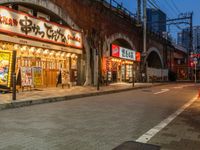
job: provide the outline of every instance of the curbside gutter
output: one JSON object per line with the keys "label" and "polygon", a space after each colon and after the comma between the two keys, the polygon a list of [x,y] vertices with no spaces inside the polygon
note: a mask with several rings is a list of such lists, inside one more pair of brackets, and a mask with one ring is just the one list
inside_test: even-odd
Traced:
{"label": "curbside gutter", "polygon": [[9,103],[0,104],[0,110],[4,110],[7,109],[23,107],[28,106],[42,104],[51,103],[55,102],[66,101],[80,98],[87,97],[98,96],[103,95],[116,93],[128,91],[134,90],[141,89],[149,88],[159,86],[166,85],[166,83],[159,83],[161,84],[150,85],[138,87],[127,88],[114,90],[104,91],[99,91],[93,92],[82,94],[66,95],[68,96],[55,97],[45,98],[33,100],[30,99],[30,100],[13,101]]}

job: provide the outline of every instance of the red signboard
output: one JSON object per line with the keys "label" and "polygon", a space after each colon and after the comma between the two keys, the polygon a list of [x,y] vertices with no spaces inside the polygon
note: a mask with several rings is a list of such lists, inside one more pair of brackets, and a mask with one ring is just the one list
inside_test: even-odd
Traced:
{"label": "red signboard", "polygon": [[140,62],[141,60],[141,53],[140,52],[136,52],[136,61]]}
{"label": "red signboard", "polygon": [[117,57],[121,56],[120,55],[120,46],[114,45],[112,43],[112,56]]}
{"label": "red signboard", "polygon": [[111,56],[119,58],[126,59],[134,61],[136,61],[140,62],[141,60],[141,56],[140,52],[137,52],[134,50],[129,49],[121,47],[117,45],[112,44],[111,47],[111,54],[112,52]]}

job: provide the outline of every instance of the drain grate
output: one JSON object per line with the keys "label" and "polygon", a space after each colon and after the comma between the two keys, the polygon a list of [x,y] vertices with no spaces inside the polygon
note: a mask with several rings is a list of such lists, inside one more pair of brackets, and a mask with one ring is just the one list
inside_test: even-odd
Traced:
{"label": "drain grate", "polygon": [[160,146],[153,145],[144,143],[141,143],[133,141],[129,141],[125,142],[113,149],[114,150],[160,150]]}

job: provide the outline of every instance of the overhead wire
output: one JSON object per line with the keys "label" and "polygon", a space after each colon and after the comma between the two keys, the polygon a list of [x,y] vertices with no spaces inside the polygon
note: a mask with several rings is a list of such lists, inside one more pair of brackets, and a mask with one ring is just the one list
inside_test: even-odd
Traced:
{"label": "overhead wire", "polygon": [[[159,10],[161,10],[159,6],[155,3],[155,0],[151,1],[153,0],[147,0],[153,7]],[[175,26],[181,30],[183,29],[179,26],[180,25],[175,24]],[[166,14],[167,19],[170,20],[170,19]],[[153,3],[153,1],[154,1],[154,2]]]}

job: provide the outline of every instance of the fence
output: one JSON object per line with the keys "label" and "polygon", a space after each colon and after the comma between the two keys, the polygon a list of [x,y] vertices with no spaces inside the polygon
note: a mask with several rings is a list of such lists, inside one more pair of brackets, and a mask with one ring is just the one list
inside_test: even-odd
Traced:
{"label": "fence", "polygon": [[147,68],[147,80],[149,81],[153,80],[154,81],[168,81],[168,69],[163,69],[151,68]]}

